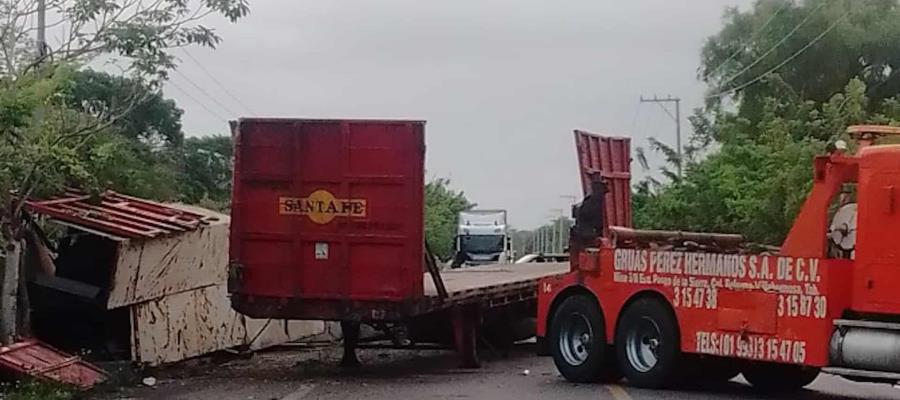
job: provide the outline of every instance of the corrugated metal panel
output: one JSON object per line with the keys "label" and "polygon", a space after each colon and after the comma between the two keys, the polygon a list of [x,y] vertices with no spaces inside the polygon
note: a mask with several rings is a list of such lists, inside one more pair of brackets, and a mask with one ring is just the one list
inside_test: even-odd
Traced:
{"label": "corrugated metal panel", "polygon": [[[582,185],[584,196],[590,193],[590,178],[592,174],[597,174],[606,179],[609,191],[607,195],[605,207],[605,215],[607,226],[617,226],[632,227],[630,196],[631,192],[630,181],[630,138],[622,137],[607,137],[583,131],[574,131]],[[604,228],[604,237],[608,237],[608,229]]]}
{"label": "corrugated metal panel", "polygon": [[93,201],[90,195],[70,190],[64,195],[47,199],[27,201],[26,205],[34,213],[47,216],[67,225],[116,239],[148,239],[193,230],[205,222],[205,216],[154,202],[120,194],[110,191],[103,193],[97,201]]}
{"label": "corrugated metal panel", "polygon": [[241,266],[233,290],[239,295],[271,298],[400,301],[422,296],[423,245],[424,123],[414,121],[295,120],[242,119],[236,124],[234,189],[232,208],[231,261]]}
{"label": "corrugated metal panel", "polygon": [[43,379],[51,380],[71,385],[83,389],[87,389],[105,380],[105,374],[98,368],[83,361],[78,357],[67,354],[34,339],[28,339],[8,346],[0,347],[0,366],[19,374],[24,374]]}

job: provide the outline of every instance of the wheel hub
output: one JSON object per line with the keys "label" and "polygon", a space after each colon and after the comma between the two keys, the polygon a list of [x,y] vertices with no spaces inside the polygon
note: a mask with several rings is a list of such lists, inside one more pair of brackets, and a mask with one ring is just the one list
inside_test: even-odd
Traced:
{"label": "wheel hub", "polygon": [[593,333],[589,323],[587,317],[581,314],[572,314],[567,317],[560,333],[558,345],[562,356],[566,363],[575,366],[583,364],[588,359],[593,339]]}
{"label": "wheel hub", "polygon": [[647,372],[654,368],[658,362],[661,335],[659,327],[655,322],[648,318],[643,318],[640,323],[634,325],[627,331],[625,347],[628,360],[632,367],[639,372]]}

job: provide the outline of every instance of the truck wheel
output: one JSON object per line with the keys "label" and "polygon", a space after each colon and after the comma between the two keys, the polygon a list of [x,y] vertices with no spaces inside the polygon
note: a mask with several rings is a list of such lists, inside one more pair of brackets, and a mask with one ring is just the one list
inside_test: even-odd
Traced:
{"label": "truck wheel", "polygon": [[599,381],[604,379],[604,370],[607,351],[603,319],[599,308],[595,302],[585,296],[577,295],[566,298],[554,313],[550,328],[549,345],[554,362],[561,374],[569,381],[582,383]]}
{"label": "truck wheel", "polygon": [[622,315],[616,331],[615,345],[621,372],[632,386],[647,388],[660,388],[669,385],[676,375],[679,362],[681,357],[678,327],[674,316],[665,304],[655,299],[646,298],[638,300],[629,306]]}
{"label": "truck wheel", "polygon": [[678,388],[702,388],[715,387],[726,383],[740,374],[743,368],[741,367],[742,363],[738,360],[715,357],[682,354],[679,370],[681,371],[676,379]]}
{"label": "truck wheel", "polygon": [[811,383],[819,375],[819,369],[795,365],[766,363],[754,363],[747,366],[742,373],[745,379],[757,390],[765,393],[780,392],[787,392],[796,391]]}
{"label": "truck wheel", "polygon": [[698,379],[705,379],[712,383],[722,383],[727,382],[737,377],[741,372],[740,363],[727,359],[707,359],[699,360],[698,369],[695,371],[699,374]]}

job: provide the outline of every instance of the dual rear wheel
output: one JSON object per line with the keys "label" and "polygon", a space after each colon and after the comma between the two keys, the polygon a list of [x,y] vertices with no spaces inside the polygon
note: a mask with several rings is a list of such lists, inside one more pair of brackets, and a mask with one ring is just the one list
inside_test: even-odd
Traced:
{"label": "dual rear wheel", "polygon": [[610,381],[616,380],[620,377],[614,364],[615,358],[610,356],[612,350],[606,343],[604,320],[597,303],[587,296],[577,295],[565,298],[553,315],[549,333],[549,345],[554,362],[560,372],[567,380],[580,383]]}
{"label": "dual rear wheel", "polygon": [[727,381],[741,372],[755,388],[767,392],[796,390],[810,383],[818,375],[818,370],[799,366],[764,363],[748,363],[744,365],[733,360],[684,356],[680,350],[680,333],[676,318],[668,303],[656,298],[648,297],[638,299],[627,306],[619,318],[612,347],[607,345],[604,320],[599,306],[594,299],[584,295],[575,295],[564,299],[554,314],[549,327],[549,343],[554,362],[562,375],[569,381],[578,382],[612,381],[624,377],[630,385],[645,388],[664,388],[682,382],[718,383]]}

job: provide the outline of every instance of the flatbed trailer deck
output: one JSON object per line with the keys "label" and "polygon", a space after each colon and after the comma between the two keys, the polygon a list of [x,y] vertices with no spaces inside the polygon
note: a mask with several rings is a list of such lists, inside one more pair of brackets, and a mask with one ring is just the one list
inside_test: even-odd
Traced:
{"label": "flatbed trailer deck", "polygon": [[538,281],[544,278],[561,275],[570,271],[569,263],[528,263],[526,264],[492,264],[481,266],[441,271],[441,276],[447,291],[447,298],[441,299],[435,284],[427,272],[424,278],[424,287],[425,299],[433,304],[437,308],[443,308],[456,305],[478,302],[493,307],[536,297]]}

